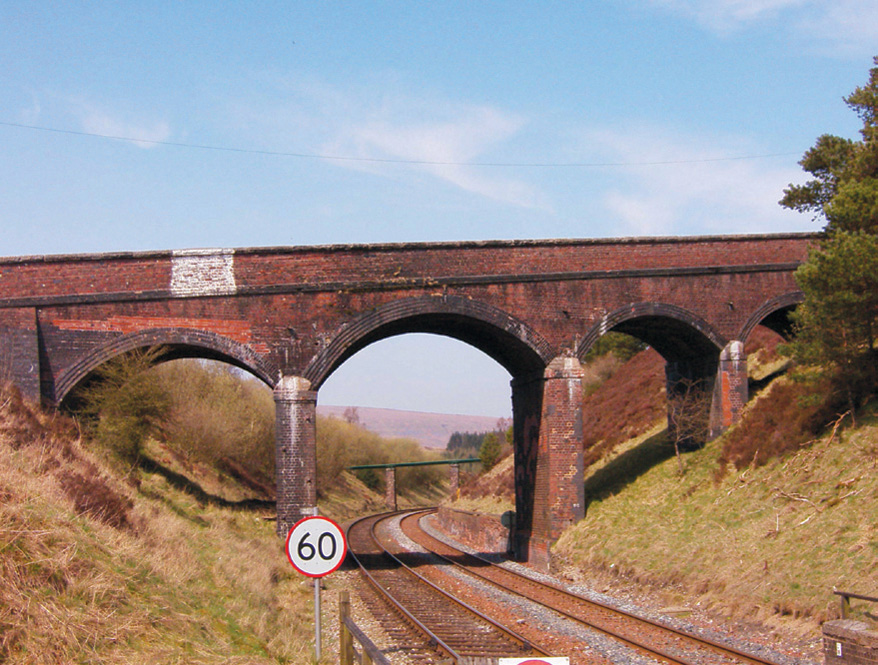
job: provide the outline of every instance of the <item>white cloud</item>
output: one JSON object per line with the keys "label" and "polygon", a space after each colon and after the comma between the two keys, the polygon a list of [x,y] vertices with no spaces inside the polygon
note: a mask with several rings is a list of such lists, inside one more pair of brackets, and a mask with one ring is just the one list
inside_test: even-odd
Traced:
{"label": "white cloud", "polygon": [[788,183],[802,181],[802,173],[791,156],[780,163],[777,158],[736,158],[760,153],[749,141],[737,138],[685,135],[663,128],[642,126],[591,132],[587,138],[590,149],[598,151],[606,161],[629,165],[619,167],[619,175],[603,194],[603,204],[609,215],[621,224],[626,235],[682,235],[708,233],[753,233],[808,230],[808,220],[779,206],[777,202]]}
{"label": "white cloud", "polygon": [[745,29],[756,24],[774,24],[782,31],[822,49],[831,49],[835,54],[852,55],[872,55],[878,39],[878,3],[872,0],[648,0],[651,4],[671,10],[688,17],[705,27],[720,33],[726,33]]}
{"label": "white cloud", "polygon": [[702,25],[720,31],[729,31],[749,22],[776,18],[782,11],[808,4],[810,0],[651,0],[653,4],[666,7],[693,18]]}
{"label": "white cloud", "polygon": [[[351,156],[365,161],[337,161],[340,165],[383,174],[399,173],[400,169],[429,175],[468,192],[510,205],[528,208],[543,207],[541,194],[528,183],[508,176],[495,168],[471,165],[491,160],[491,153],[513,140],[524,124],[524,119],[492,107],[438,101],[425,105],[422,101],[396,97],[384,100],[380,108],[349,108],[345,118],[340,118],[324,148],[323,153]],[[380,160],[389,160],[393,165],[382,164]]]}
{"label": "white cloud", "polygon": [[479,167],[472,164],[503,160],[494,157],[512,143],[527,124],[522,116],[485,104],[470,104],[449,99],[439,94],[403,84],[391,77],[378,77],[345,88],[316,80],[266,80],[265,87],[274,97],[256,102],[236,102],[232,110],[234,120],[245,133],[275,137],[271,149],[282,149],[280,145],[296,146],[294,151],[324,156],[327,162],[339,167],[366,172],[382,177],[439,181],[460,190],[511,206],[525,208],[546,208],[545,197],[536,187],[496,167]]}
{"label": "white cloud", "polygon": [[[366,159],[402,161],[405,168],[429,174],[469,192],[515,206],[534,207],[540,206],[540,194],[527,183],[506,176],[495,168],[468,165],[485,160],[485,156],[514,137],[524,123],[522,119],[490,107],[446,104],[444,109],[435,109],[423,119],[407,120],[409,110],[402,101],[400,108],[388,110],[386,117],[361,122],[354,119],[340,130],[331,147],[333,151]],[[368,163],[371,169],[380,170],[384,168],[374,162]]]}
{"label": "white cloud", "polygon": [[150,123],[140,123],[122,119],[107,112],[91,103],[79,100],[74,103],[74,113],[79,116],[82,131],[102,136],[127,139],[131,141],[136,146],[147,149],[155,147],[157,143],[167,141],[171,135],[171,131],[167,122],[161,121]]}

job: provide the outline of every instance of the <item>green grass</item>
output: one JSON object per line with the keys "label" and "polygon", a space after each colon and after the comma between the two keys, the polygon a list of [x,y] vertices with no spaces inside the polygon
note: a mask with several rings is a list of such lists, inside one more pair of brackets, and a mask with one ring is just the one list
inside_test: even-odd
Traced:
{"label": "green grass", "polygon": [[[878,424],[873,412],[867,424],[830,442],[826,437],[794,454],[716,479],[722,439],[684,457],[685,473],[680,476],[675,458],[661,459],[656,450],[662,442],[653,437],[619,455],[585,479],[591,496],[586,519],[565,533],[553,550],[559,562],[573,569],[586,569],[699,597],[701,601],[731,616],[757,618],[766,623],[796,618],[802,630],[812,630],[815,623],[838,615],[839,600],[831,593],[834,588],[878,596],[878,562],[873,544],[878,536]],[[623,469],[612,469],[624,461]]]}

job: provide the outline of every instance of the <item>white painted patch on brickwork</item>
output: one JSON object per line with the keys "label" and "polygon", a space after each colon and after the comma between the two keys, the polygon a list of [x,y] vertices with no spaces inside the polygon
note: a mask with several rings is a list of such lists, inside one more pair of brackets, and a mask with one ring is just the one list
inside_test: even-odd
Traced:
{"label": "white painted patch on brickwork", "polygon": [[171,293],[175,296],[182,297],[229,295],[236,293],[236,286],[234,272],[234,250],[211,249],[209,250],[175,250],[172,255]]}

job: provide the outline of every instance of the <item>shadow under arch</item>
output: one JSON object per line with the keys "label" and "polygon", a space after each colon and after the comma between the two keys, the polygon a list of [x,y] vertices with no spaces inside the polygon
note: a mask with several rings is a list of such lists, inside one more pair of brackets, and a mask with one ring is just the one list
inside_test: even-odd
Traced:
{"label": "shadow under arch", "polygon": [[788,315],[804,302],[804,293],[800,291],[793,291],[772,298],[761,305],[750,317],[739,332],[738,339],[745,343],[753,331],[759,324],[766,327],[788,340],[791,336],[793,331],[793,323]]}
{"label": "shadow under arch", "polygon": [[167,351],[162,357],[162,362],[184,358],[195,358],[221,361],[240,368],[252,374],[270,387],[274,387],[279,373],[276,367],[248,346],[215,333],[188,329],[160,328],[140,331],[121,336],[102,345],[79,360],[64,372],[54,386],[54,401],[56,405],[62,405],[75,387],[85,380],[96,368],[118,356],[143,348],[162,347]]}
{"label": "shadow under arch", "polygon": [[588,331],[577,347],[576,355],[582,361],[598,339],[608,332],[613,331],[631,335],[651,346],[668,362],[677,362],[698,358],[718,357],[728,340],[714,330],[712,326],[703,319],[678,306],[663,303],[647,302],[625,306],[606,315]]}
{"label": "shadow under arch", "polygon": [[389,303],[357,317],[337,330],[330,343],[313,358],[304,374],[315,390],[346,360],[367,346],[383,339],[407,333],[433,333],[457,339],[482,351],[501,365],[515,378],[541,373],[553,356],[552,348],[544,338],[526,324],[497,308],[472,299],[444,295],[406,298]]}

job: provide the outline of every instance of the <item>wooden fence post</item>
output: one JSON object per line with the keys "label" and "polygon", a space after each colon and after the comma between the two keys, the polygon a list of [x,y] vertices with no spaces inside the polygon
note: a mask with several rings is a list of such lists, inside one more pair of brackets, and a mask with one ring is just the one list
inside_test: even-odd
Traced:
{"label": "wooden fence post", "polygon": [[350,603],[349,592],[346,590],[341,590],[339,598],[339,640],[340,638],[339,653],[340,665],[353,665],[353,638],[350,631],[347,627],[346,622],[350,615]]}

